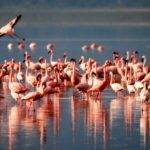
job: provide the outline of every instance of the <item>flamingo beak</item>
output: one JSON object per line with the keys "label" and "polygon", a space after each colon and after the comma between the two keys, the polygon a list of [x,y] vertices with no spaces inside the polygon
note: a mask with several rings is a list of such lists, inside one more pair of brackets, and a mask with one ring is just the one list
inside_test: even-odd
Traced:
{"label": "flamingo beak", "polygon": [[25,63],[25,59],[21,62],[24,63]]}
{"label": "flamingo beak", "polygon": [[144,58],[142,56],[141,61],[142,62],[144,62]]}

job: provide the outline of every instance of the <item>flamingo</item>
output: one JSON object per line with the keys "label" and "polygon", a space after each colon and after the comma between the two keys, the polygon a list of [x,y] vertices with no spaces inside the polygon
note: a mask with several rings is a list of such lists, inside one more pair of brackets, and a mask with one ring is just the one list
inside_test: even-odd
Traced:
{"label": "flamingo", "polygon": [[86,64],[84,56],[81,56],[79,60],[79,61],[80,66],[79,64],[80,70],[81,68],[83,72],[84,71],[86,70],[86,65],[88,64]]}
{"label": "flamingo", "polygon": [[44,83],[45,86],[44,91],[44,95],[47,95],[47,99],[49,99],[49,95],[61,92],[57,89],[52,88],[54,87],[48,86],[45,84]]}
{"label": "flamingo", "polygon": [[106,67],[105,65],[103,69],[104,75],[104,76],[103,80],[99,81],[91,87],[88,91],[89,92],[98,92],[98,95],[97,96],[107,87],[109,79],[108,78],[106,74]]}
{"label": "flamingo", "polygon": [[[26,105],[29,112],[31,104],[33,105],[33,102],[43,97],[44,95],[44,87],[41,83],[41,77],[38,81],[36,88],[36,91],[34,91],[30,92],[25,95],[21,97],[21,100],[26,102]],[[35,112],[35,109],[34,110]]]}
{"label": "flamingo", "polygon": [[49,77],[47,71],[47,62],[45,58],[45,75],[41,77],[41,80],[42,84],[47,82],[48,80],[49,82]]}
{"label": "flamingo", "polygon": [[35,101],[39,99],[44,95],[38,91],[32,91],[30,92],[25,95],[21,97],[21,100],[26,102],[26,105],[29,112],[29,110],[32,103],[33,105],[33,101]]}
{"label": "flamingo", "polygon": [[29,67],[29,65],[27,65],[26,70],[26,82],[33,87],[35,87],[37,84],[37,80],[36,76],[33,75],[28,73]]}
{"label": "flamingo", "polygon": [[140,81],[136,81],[134,84],[135,89],[136,87],[137,92],[140,92],[141,90],[144,86],[142,82]]}
{"label": "flamingo", "polygon": [[146,82],[144,82],[144,87],[141,91],[140,94],[140,98],[142,102],[148,102],[150,98],[150,91],[148,89],[148,83]]}
{"label": "flamingo", "polygon": [[63,54],[64,60],[64,65],[66,65],[70,62],[67,61],[68,57],[68,53],[64,52],[64,56]]}
{"label": "flamingo", "polygon": [[141,59],[141,60],[143,63],[143,72],[146,74],[150,72],[150,67],[146,65],[147,59],[145,55],[143,55]]}
{"label": "flamingo", "polygon": [[133,85],[129,79],[127,81],[127,89],[130,95],[131,94],[136,92],[136,90],[134,84]]}
{"label": "flamingo", "polygon": [[[28,88],[27,88],[22,84],[18,82],[14,82],[12,81],[13,73],[13,64],[11,64],[11,68],[9,78],[9,89],[11,92],[12,97],[16,100],[19,101],[19,100],[21,96],[19,94],[21,94],[29,90]],[[18,97],[17,95],[18,94]]]}
{"label": "flamingo", "polygon": [[149,74],[148,72],[142,80],[142,82],[149,82],[150,80],[150,71]]}
{"label": "flamingo", "polygon": [[124,89],[122,85],[119,83],[114,82],[113,84],[113,74],[114,73],[110,72],[110,77],[111,75],[110,81],[110,85],[113,90],[117,95],[118,93],[118,92],[123,90]]}
{"label": "flamingo", "polygon": [[[14,27],[20,19],[21,17],[21,15],[19,15],[13,19],[7,24],[4,26],[0,28],[0,37],[6,35],[7,35],[14,39],[16,37],[22,40],[23,41],[25,41],[25,38],[23,38],[16,34],[14,30]],[[20,44],[20,42],[17,43]]]}
{"label": "flamingo", "polygon": [[26,66],[27,67],[31,70],[35,70],[33,71],[37,70],[40,70],[41,68],[41,66],[39,62],[35,63],[30,60],[31,58],[31,56],[27,53],[29,52],[25,52],[24,54],[25,58],[25,61],[24,59]]}
{"label": "flamingo", "polygon": [[54,72],[55,78],[54,80],[45,82],[46,84],[46,86],[51,86],[52,88],[59,87],[60,86],[62,82],[59,76],[58,69],[59,68],[54,68]]}
{"label": "flamingo", "polygon": [[76,65],[76,61],[73,57],[71,60],[72,64],[72,70],[71,81],[72,85],[77,85],[80,81],[80,77],[78,73],[77,74]]}
{"label": "flamingo", "polygon": [[81,82],[75,86],[75,89],[77,89],[78,91],[75,90],[74,94],[75,96],[76,94],[76,92],[81,91],[83,94],[86,94],[89,88],[90,89],[93,85],[93,77],[94,73],[92,73],[89,78],[88,80],[87,78],[87,74],[84,74],[81,79]]}
{"label": "flamingo", "polygon": [[129,94],[134,94],[136,91],[134,84],[134,82],[132,72],[132,66],[128,66],[128,60],[126,60],[126,64],[125,71],[124,80],[126,84],[127,90]]}
{"label": "flamingo", "polygon": [[57,61],[53,61],[54,51],[55,50],[51,49],[47,52],[50,54],[50,65],[53,67],[57,65],[59,63]]}
{"label": "flamingo", "polygon": [[19,81],[23,81],[25,76],[21,69],[22,68],[21,64],[21,60],[19,63],[19,70],[17,74],[17,78]]}

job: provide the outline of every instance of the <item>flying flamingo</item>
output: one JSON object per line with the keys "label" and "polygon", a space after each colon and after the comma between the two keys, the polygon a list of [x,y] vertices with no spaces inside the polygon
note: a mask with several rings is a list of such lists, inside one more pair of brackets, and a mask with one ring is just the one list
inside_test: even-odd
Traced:
{"label": "flying flamingo", "polygon": [[[23,38],[16,34],[14,30],[14,27],[19,20],[20,20],[21,16],[22,15],[18,15],[16,18],[12,19],[9,23],[4,26],[0,28],[0,37],[6,35],[7,35],[12,38],[15,39],[16,37],[22,40],[23,41],[25,41],[25,38]],[[20,42],[17,43],[20,44]]]}

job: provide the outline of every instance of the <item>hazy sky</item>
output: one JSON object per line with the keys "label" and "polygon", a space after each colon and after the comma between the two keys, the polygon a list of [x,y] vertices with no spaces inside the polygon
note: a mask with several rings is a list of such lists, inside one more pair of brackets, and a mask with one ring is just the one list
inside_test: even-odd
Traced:
{"label": "hazy sky", "polygon": [[35,9],[41,8],[48,9],[65,8],[128,8],[126,7],[135,8],[142,8],[140,7],[149,8],[150,6],[150,0],[1,0],[0,4],[0,8],[2,9],[13,8],[30,9],[30,8]]}

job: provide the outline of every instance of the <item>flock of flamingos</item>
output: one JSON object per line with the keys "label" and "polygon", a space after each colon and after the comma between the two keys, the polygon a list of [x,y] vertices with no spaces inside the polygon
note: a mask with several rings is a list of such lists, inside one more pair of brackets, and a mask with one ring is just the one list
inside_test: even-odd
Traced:
{"label": "flock of flamingos", "polygon": [[[8,85],[11,95],[16,102],[18,104],[22,103],[26,105],[26,109],[29,110],[32,105],[34,110],[34,101],[39,101],[42,97],[46,96],[49,98],[52,94],[60,92],[68,87],[72,87],[73,91],[73,95],[78,99],[82,99],[87,100],[90,96],[95,97],[95,100],[102,100],[102,93],[106,88],[111,87],[115,94],[117,98],[124,94],[135,95],[139,96],[142,103],[148,103],[150,96],[150,88],[149,84],[150,78],[150,69],[146,62],[146,56],[141,56],[141,60],[137,59],[138,52],[134,50],[133,52],[127,51],[125,53],[125,57],[120,56],[118,52],[113,52],[112,60],[106,60],[103,65],[99,65],[97,61],[92,58],[85,60],[84,56],[81,56],[79,60],[74,58],[68,59],[68,54],[65,52],[63,56],[64,58],[63,60],[58,58],[55,62],[53,58],[54,54],[54,45],[50,44],[49,43],[48,52],[50,55],[50,60],[46,60],[45,58],[40,56],[37,62],[33,62],[31,56],[28,51],[24,52],[24,60],[22,63],[21,61],[17,62],[13,59],[9,61],[5,60],[3,64],[1,64],[0,77],[2,83],[4,79],[8,81]],[[4,95],[0,95],[2,99]]]}
{"label": "flock of flamingos", "polygon": [[[79,60],[72,58],[68,61],[68,54],[64,52],[64,61],[59,58],[55,61],[53,60],[54,52],[54,45],[50,44],[47,47],[50,57],[50,61],[47,61],[44,57],[39,57],[38,62],[32,62],[30,52],[24,52],[24,62],[16,62],[13,58],[11,61],[5,60],[3,64],[1,64],[0,69],[0,79],[2,83],[4,80],[8,80],[9,89],[12,96],[15,101],[19,104],[22,102],[25,102],[27,110],[30,110],[31,104],[44,96],[48,96],[48,97],[52,94],[61,92],[61,89],[65,89],[67,87],[73,87],[73,96],[79,97],[83,99],[87,99],[91,96],[95,96],[95,99],[101,99],[103,90],[110,86],[115,93],[118,98],[120,93],[125,94],[127,93],[131,95],[138,95],[142,103],[148,103],[150,96],[150,88],[149,84],[150,78],[150,67],[146,65],[147,56],[141,56],[140,62],[137,57],[138,51],[132,51],[134,52],[126,51],[125,53],[125,57],[120,56],[118,52],[113,52],[113,60],[106,60],[103,65],[99,65],[97,61],[92,58],[85,60],[84,56],[81,56]],[[22,42],[18,42],[18,48],[23,50],[24,46],[23,43],[25,39],[20,37],[14,30],[14,27],[21,17],[19,14],[16,18],[12,19],[9,23],[4,26],[0,28],[0,37],[6,35],[10,36],[12,38],[17,42],[17,38],[21,39]],[[101,52],[104,48],[94,43],[91,46],[92,49],[96,49]],[[82,51],[86,51],[90,48],[86,45],[82,47]],[[29,46],[34,49],[37,46],[33,43]],[[9,44],[7,49],[12,49],[13,44]],[[1,99],[4,95],[0,95]]]}

